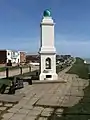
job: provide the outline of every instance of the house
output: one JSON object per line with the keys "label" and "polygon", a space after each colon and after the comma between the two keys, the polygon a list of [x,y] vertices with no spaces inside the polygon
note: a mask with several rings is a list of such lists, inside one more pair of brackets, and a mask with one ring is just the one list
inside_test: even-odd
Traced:
{"label": "house", "polygon": [[26,63],[26,53],[22,51],[20,51],[20,63]]}
{"label": "house", "polygon": [[20,51],[11,51],[11,56],[10,56],[12,64],[13,63],[20,63]]}
{"label": "house", "polygon": [[26,62],[29,63],[39,63],[40,59],[39,55],[26,55]]}
{"label": "house", "polygon": [[0,64],[14,63],[17,63],[15,64],[20,63],[20,52],[19,51],[7,50],[0,50]]}
{"label": "house", "polygon": [[7,61],[7,51],[5,50],[0,50],[0,64],[5,64]]}

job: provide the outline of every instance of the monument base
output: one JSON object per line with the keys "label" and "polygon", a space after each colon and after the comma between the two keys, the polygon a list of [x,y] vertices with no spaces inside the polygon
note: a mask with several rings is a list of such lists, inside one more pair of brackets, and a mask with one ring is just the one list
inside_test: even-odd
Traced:
{"label": "monument base", "polygon": [[39,76],[39,80],[58,80],[58,74],[56,73],[50,73],[44,74],[46,73],[41,73]]}

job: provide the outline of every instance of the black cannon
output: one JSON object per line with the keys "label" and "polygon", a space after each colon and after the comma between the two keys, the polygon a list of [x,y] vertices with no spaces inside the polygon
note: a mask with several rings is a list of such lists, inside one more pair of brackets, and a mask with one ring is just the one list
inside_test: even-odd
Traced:
{"label": "black cannon", "polygon": [[15,87],[12,83],[12,87],[11,85],[8,93],[9,94],[15,94]]}
{"label": "black cannon", "polygon": [[7,86],[8,85],[3,84],[0,89],[0,93],[3,94],[4,94],[5,90]]}
{"label": "black cannon", "polygon": [[27,81],[29,85],[32,85],[32,76],[28,76],[30,77],[23,77],[23,79],[26,83]]}
{"label": "black cannon", "polygon": [[22,78],[18,77],[15,77],[13,82],[15,87],[15,89],[19,89],[24,87]]}
{"label": "black cannon", "polygon": [[24,87],[23,82],[23,80],[18,77],[14,77],[14,79],[12,81],[12,85],[10,87],[8,94],[15,94],[15,90],[20,89]]}

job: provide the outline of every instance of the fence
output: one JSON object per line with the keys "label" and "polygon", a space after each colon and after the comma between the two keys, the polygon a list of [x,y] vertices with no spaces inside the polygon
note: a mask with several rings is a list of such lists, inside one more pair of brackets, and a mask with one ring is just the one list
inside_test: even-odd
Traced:
{"label": "fence", "polygon": [[7,66],[6,71],[0,72],[0,78],[3,78],[12,76],[21,74],[25,73],[30,72],[34,69],[29,66],[25,68],[21,67],[20,67],[16,69],[11,69],[8,67]]}

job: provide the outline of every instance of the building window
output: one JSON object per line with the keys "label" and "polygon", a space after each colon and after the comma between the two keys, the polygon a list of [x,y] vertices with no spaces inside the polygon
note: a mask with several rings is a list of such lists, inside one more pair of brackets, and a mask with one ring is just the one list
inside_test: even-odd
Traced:
{"label": "building window", "polygon": [[46,69],[51,69],[51,59],[49,58],[47,58],[45,62],[46,62]]}
{"label": "building window", "polygon": [[18,58],[18,62],[19,64],[19,60]]}

